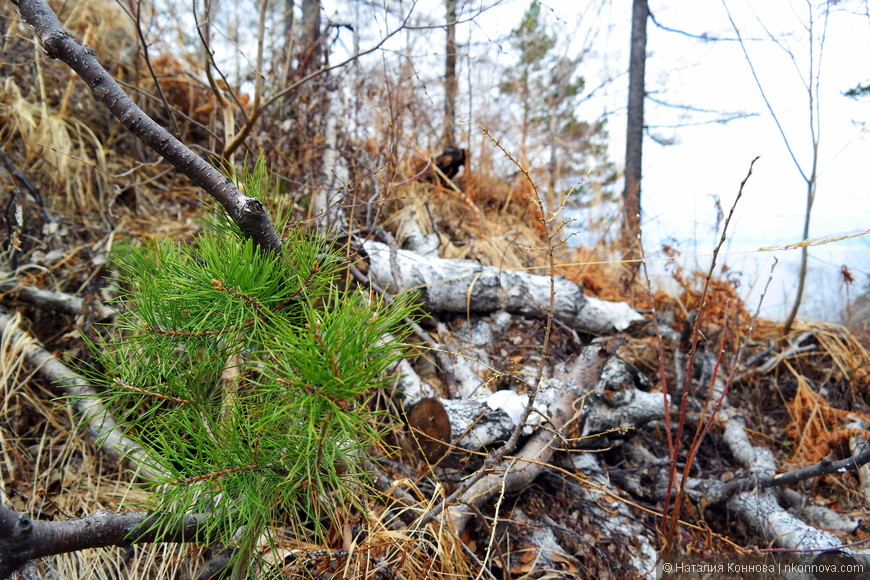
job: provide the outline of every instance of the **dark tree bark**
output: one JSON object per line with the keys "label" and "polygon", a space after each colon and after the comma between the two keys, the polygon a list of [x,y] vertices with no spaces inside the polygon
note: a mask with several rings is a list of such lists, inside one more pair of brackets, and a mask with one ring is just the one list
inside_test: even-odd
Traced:
{"label": "dark tree bark", "polygon": [[173,136],[168,130],[158,124],[137,106],[96,59],[93,50],[79,43],[63,27],[45,0],[13,0],[25,21],[36,30],[47,53],[51,58],[62,60],[85,81],[95,95],[123,125],[145,144],[169,162],[222,205],[244,233],[262,248],[276,252],[281,250],[282,243],[273,226],[263,205],[258,199],[245,195],[226,177]]}
{"label": "dark tree bark", "polygon": [[101,510],[89,517],[56,522],[32,520],[24,515],[0,505],[0,578],[6,578],[29,561],[37,558],[92,548],[112,546],[127,546],[158,541],[182,543],[196,541],[198,533],[205,523],[205,517],[198,515],[190,515],[179,518],[173,529],[167,529],[156,525],[158,516],[141,513],[116,514],[107,510]]}
{"label": "dark tree bark", "polygon": [[302,0],[302,21],[301,19],[299,70],[301,77],[322,67],[323,61],[323,52],[321,26],[321,9],[319,0]]}
{"label": "dark tree bark", "polygon": [[445,71],[445,109],[443,143],[444,148],[454,147],[456,143],[455,126],[455,112],[458,87],[456,72],[457,56],[456,33],[455,29],[457,0],[446,0],[446,48]]}
{"label": "dark tree bark", "polygon": [[[631,43],[629,75],[629,92],[626,141],[625,180],[623,195],[623,217],[622,232],[624,248],[624,260],[638,260],[640,256],[640,232],[642,161],[642,150],[644,126],[645,74],[646,48],[646,26],[649,13],[647,0],[633,0]],[[633,272],[637,269],[637,262],[629,262]]]}

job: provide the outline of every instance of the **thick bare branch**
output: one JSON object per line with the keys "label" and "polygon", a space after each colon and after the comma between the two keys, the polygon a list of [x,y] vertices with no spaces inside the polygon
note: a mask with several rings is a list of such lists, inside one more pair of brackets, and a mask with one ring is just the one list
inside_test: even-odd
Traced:
{"label": "thick bare branch", "polygon": [[282,243],[273,226],[263,205],[258,199],[245,195],[226,177],[173,136],[168,130],[158,124],[136,105],[98,61],[92,49],[79,43],[64,28],[45,0],[13,0],[25,20],[36,30],[47,53],[51,58],[62,60],[84,80],[95,95],[112,113],[129,130],[146,145],[167,160],[220,203],[245,234],[251,238],[262,248],[274,251],[280,251]]}
{"label": "thick bare branch", "polygon": [[172,528],[157,525],[157,515],[144,513],[127,513],[117,514],[103,509],[86,518],[53,522],[32,520],[25,515],[0,505],[0,578],[6,578],[29,561],[37,558],[92,548],[112,546],[126,546],[157,541],[166,542],[194,542],[205,521],[205,515],[188,515],[180,518]]}
{"label": "thick bare branch", "polygon": [[[419,290],[427,308],[434,312],[479,313],[490,313],[501,309],[528,316],[545,318],[551,292],[550,277],[505,270],[467,260],[441,259],[403,250],[392,251],[389,247],[374,241],[368,241],[362,244],[370,263],[369,278],[387,291],[395,293],[414,289]],[[581,286],[557,276],[554,282],[555,301],[553,307],[554,318],[575,329],[590,333],[606,335],[629,328],[632,324],[642,321],[643,317],[625,302],[610,302],[585,295]]]}

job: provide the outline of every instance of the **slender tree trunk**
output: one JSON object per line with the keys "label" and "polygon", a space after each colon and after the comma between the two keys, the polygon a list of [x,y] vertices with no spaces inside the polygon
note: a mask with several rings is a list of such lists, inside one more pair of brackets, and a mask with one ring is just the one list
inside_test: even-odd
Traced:
{"label": "slender tree trunk", "polygon": [[[802,301],[807,273],[808,261],[808,246],[803,246],[801,250],[801,258],[797,291],[794,303],[784,326],[784,335],[790,332],[796,318]],[[810,233],[810,224],[811,210],[815,196],[816,182],[816,171],[815,167],[816,157],[814,154],[813,167],[810,177],[807,181],[807,198],[805,216],[803,230],[803,239],[808,241]]]}
{"label": "slender tree trunk", "polygon": [[548,129],[550,142],[549,149],[548,176],[546,193],[548,209],[551,215],[555,217],[556,212],[560,209],[560,204],[556,194],[556,185],[558,169],[557,140],[557,114],[554,106],[549,113],[549,125]]}
{"label": "slender tree trunk", "polygon": [[284,36],[285,41],[290,45],[292,42],[292,35],[294,27],[294,18],[295,0],[284,0],[284,12],[283,16]]}
{"label": "slender tree trunk", "polygon": [[300,70],[303,75],[318,69],[322,66],[323,49],[321,38],[321,9],[319,0],[302,0],[302,16],[299,47],[301,52],[299,56]]}
{"label": "slender tree trunk", "polygon": [[[320,227],[327,229],[334,224],[340,212],[340,186],[336,186],[336,179],[347,179],[341,172],[337,122],[338,110],[331,114],[332,107],[338,104],[334,102],[333,78],[326,74],[307,84],[300,92],[295,105],[298,109],[297,115],[302,120],[306,139],[311,143],[319,142],[319,146],[310,148],[302,158],[310,173],[306,178],[311,189],[311,203],[308,217],[317,218]],[[321,1],[317,0],[302,0],[301,5],[302,18],[299,24],[297,75],[304,76],[321,68],[324,64],[324,47],[322,29]]]}
{"label": "slender tree trunk", "polygon": [[284,45],[281,51],[283,78],[287,79],[292,69],[293,57],[295,53],[295,39],[294,35],[295,21],[295,0],[284,0],[283,6],[283,39]]}
{"label": "slender tree trunk", "polygon": [[445,110],[443,143],[444,147],[451,147],[456,145],[455,123],[455,112],[458,89],[458,80],[456,74],[457,52],[455,22],[456,16],[457,0],[446,0],[446,48],[445,71]]}
{"label": "slender tree trunk", "polygon": [[[629,92],[626,141],[625,180],[623,195],[623,214],[622,233],[624,248],[623,258],[627,260],[636,260],[640,258],[640,221],[641,205],[640,200],[642,172],[642,148],[644,132],[645,68],[646,54],[646,26],[649,13],[647,0],[633,0],[631,43],[629,75]],[[637,270],[637,261],[629,264],[632,272]]]}
{"label": "slender tree trunk", "polygon": [[[821,132],[819,98],[819,82],[823,50],[826,37],[828,11],[830,7],[829,2],[825,10],[823,30],[819,42],[818,65],[814,58],[814,19],[811,5],[809,15],[809,70],[807,88],[809,122],[812,141],[812,158],[810,170],[808,176],[801,171],[807,184],[807,192],[804,225],[803,230],[803,239],[808,241],[810,233],[810,218],[816,192],[820,136]],[[808,246],[803,246],[801,250],[801,259],[797,292],[794,304],[785,324],[783,334],[787,335],[791,330],[800,308],[805,287],[808,263]]]}

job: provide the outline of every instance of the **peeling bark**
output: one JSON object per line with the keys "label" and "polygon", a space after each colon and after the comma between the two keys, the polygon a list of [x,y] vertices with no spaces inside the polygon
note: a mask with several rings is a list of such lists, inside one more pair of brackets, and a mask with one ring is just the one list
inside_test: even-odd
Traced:
{"label": "peeling bark", "polygon": [[[412,289],[419,291],[426,306],[431,312],[475,313],[491,313],[499,310],[544,319],[550,294],[550,278],[521,272],[507,271],[468,260],[443,259],[418,254],[405,250],[394,250],[393,267],[390,247],[374,241],[367,241],[362,246],[369,259],[369,277],[388,292],[395,293]],[[609,334],[627,329],[634,323],[645,319],[625,302],[610,302],[586,296],[581,286],[556,276],[554,314],[556,319],[574,329],[596,335]]]}

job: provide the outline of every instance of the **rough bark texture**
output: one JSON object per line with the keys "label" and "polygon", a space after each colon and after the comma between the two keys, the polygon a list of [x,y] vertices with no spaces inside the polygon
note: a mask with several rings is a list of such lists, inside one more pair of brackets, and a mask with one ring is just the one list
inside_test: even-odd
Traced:
{"label": "rough bark texture", "polygon": [[456,99],[458,91],[458,83],[456,75],[457,53],[455,24],[456,16],[457,0],[445,0],[446,6],[446,47],[445,70],[445,110],[443,144],[444,148],[455,146],[456,142],[455,127],[455,115]]}
{"label": "rough bark texture", "polygon": [[626,139],[625,176],[623,195],[623,240],[626,260],[636,260],[640,258],[639,246],[641,205],[642,151],[644,128],[645,74],[646,48],[646,26],[649,13],[647,0],[633,0],[629,79],[629,90]]}
{"label": "rough bark texture", "polygon": [[321,33],[321,5],[317,0],[302,0],[302,17],[301,21],[299,67],[303,75],[318,69],[322,66],[323,52]]}
{"label": "rough bark texture", "polygon": [[567,376],[570,382],[554,402],[547,429],[538,429],[520,449],[516,457],[504,460],[502,467],[481,478],[462,494],[462,504],[448,507],[445,519],[454,530],[461,532],[475,512],[468,509],[468,505],[479,506],[497,494],[514,493],[530,485],[535,478],[546,470],[547,463],[561,443],[560,431],[574,415],[574,403],[583,391],[590,389],[600,380],[603,367],[608,358],[604,346],[594,344],[585,348],[577,358]]}
{"label": "rough bark texture", "polygon": [[[384,244],[370,241],[362,245],[370,261],[370,275],[377,284],[393,293],[413,289],[418,290],[428,309],[434,312],[477,313],[490,313],[501,310],[539,318],[545,317],[550,293],[550,277],[503,270],[466,260],[438,259],[403,250],[392,250]],[[574,329],[594,334],[606,334],[627,329],[632,323],[642,321],[643,317],[624,302],[611,302],[585,296],[581,287],[575,283],[556,277],[554,317]]]}
{"label": "rough bark texture", "polygon": [[103,509],[88,517],[57,522],[47,522],[34,520],[0,505],[0,578],[6,578],[30,560],[46,556],[99,547],[122,546],[156,541],[187,542],[196,540],[197,532],[205,520],[201,515],[185,516],[175,529],[169,530],[155,527],[156,517],[145,513],[132,513],[116,514]]}

